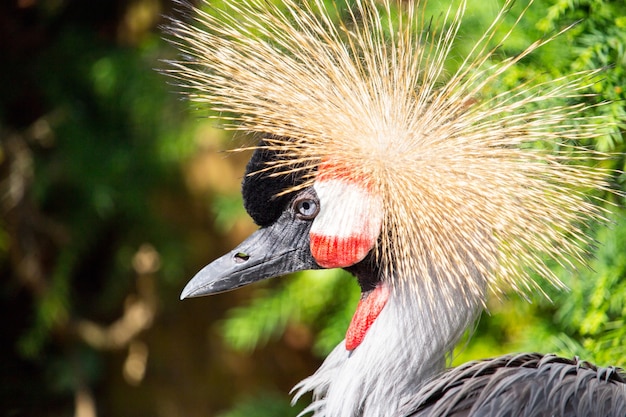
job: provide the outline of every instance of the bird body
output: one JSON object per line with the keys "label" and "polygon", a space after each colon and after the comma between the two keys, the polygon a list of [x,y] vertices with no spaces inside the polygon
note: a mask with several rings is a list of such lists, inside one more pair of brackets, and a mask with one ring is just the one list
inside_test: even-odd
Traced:
{"label": "bird body", "polygon": [[448,371],[426,386],[404,408],[408,411],[398,414],[406,417],[463,416],[509,416],[513,417],[590,416],[620,417],[626,413],[625,378],[615,367],[597,368],[576,358],[572,360],[561,358],[554,355],[533,354],[506,355],[493,359],[468,363]]}
{"label": "bird body", "polygon": [[[333,350],[319,370],[296,386],[296,398],[313,391],[313,402],[306,411],[324,417],[349,417],[447,415],[490,415],[484,410],[515,410],[499,406],[506,396],[551,405],[543,399],[553,393],[573,395],[594,370],[561,360],[532,356],[506,357],[452,371],[432,380],[444,367],[445,357],[486,304],[488,293],[542,291],[533,273],[558,286],[562,285],[546,265],[546,258],[568,266],[583,260],[587,240],[582,225],[590,219],[602,219],[602,211],[586,191],[608,190],[605,171],[582,163],[582,158],[601,159],[605,156],[575,147],[577,140],[600,136],[597,125],[584,119],[585,105],[571,100],[585,95],[598,71],[581,72],[553,81],[523,84],[505,92],[494,93],[489,85],[507,73],[515,64],[551,39],[537,40],[515,56],[495,61],[495,52],[514,30],[498,35],[498,28],[511,4],[508,0],[490,28],[451,75],[443,69],[461,24],[465,2],[433,24],[425,15],[423,2],[358,0],[333,24],[334,9],[320,0],[302,3],[289,0],[276,4],[260,0],[224,1],[223,8],[197,12],[194,24],[173,20],[170,29],[186,60],[172,62],[168,72],[188,90],[189,99],[218,111],[227,127],[261,137],[246,171],[242,188],[246,210],[261,228],[239,246],[200,271],[183,290],[182,298],[226,291],[265,278],[304,269],[343,268],[354,274],[361,288],[361,299],[343,342]],[[599,371],[597,381],[582,388],[585,397],[610,399],[612,415],[626,415],[624,382],[619,371]],[[577,415],[594,401],[571,402],[561,397],[549,415]],[[489,377],[501,399],[477,392],[490,386]],[[552,388],[533,390],[530,379],[552,384]],[[474,413],[468,403],[479,397],[485,399]],[[438,402],[452,398],[459,407]],[[533,404],[523,411],[532,416]]]}
{"label": "bird body", "polygon": [[308,392],[313,392],[314,400],[308,410],[315,411],[314,416],[400,416],[403,406],[431,376],[440,372],[445,366],[445,354],[449,352],[475,317],[475,311],[467,311],[463,308],[434,316],[430,315],[429,308],[436,309],[442,299],[430,298],[431,306],[418,305],[413,299],[402,299],[402,293],[391,294],[385,307],[374,321],[362,343],[352,351],[348,350],[344,343],[338,345],[328,356],[316,373],[302,381],[295,387],[296,399]]}

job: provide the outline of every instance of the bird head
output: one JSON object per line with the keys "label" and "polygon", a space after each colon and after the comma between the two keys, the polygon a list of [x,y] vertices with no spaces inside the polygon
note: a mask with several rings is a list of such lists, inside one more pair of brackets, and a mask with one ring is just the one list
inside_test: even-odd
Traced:
{"label": "bird head", "polygon": [[[228,291],[264,279],[308,269],[333,268],[345,268],[356,276],[366,299],[375,291],[370,304],[376,299],[378,307],[373,306],[379,313],[389,293],[382,286],[382,275],[377,272],[375,251],[380,237],[383,218],[383,205],[380,198],[364,179],[350,175],[350,170],[340,170],[330,162],[322,163],[313,170],[304,168],[287,173],[274,172],[271,165],[281,158],[280,153],[261,145],[255,151],[246,169],[242,187],[245,208],[260,229],[231,251],[202,269],[187,285],[180,298],[196,297]],[[349,337],[348,346],[356,347],[361,338],[351,342]],[[368,306],[366,315],[373,314]]]}
{"label": "bird head", "polygon": [[[498,94],[491,88],[520,61],[552,38],[534,42],[517,55],[498,62],[496,52],[513,29],[499,39],[499,27],[513,1],[508,0],[488,30],[454,72],[448,74],[445,65],[461,24],[465,1],[458,9],[450,8],[441,22],[432,25],[424,16],[425,2],[398,2],[400,17],[392,19],[395,1],[360,0],[335,25],[333,7],[320,0],[305,3],[283,0],[279,8],[268,2],[228,0],[221,8],[198,12],[195,25],[174,20],[170,29],[185,59],[173,62],[169,73],[188,89],[191,101],[208,104],[218,115],[226,115],[227,128],[266,136],[252,158],[243,183],[244,205],[261,228],[231,252],[202,269],[183,290],[182,298],[226,291],[269,277],[306,269],[343,268],[356,274],[363,291],[366,307],[357,307],[357,315],[367,322],[381,307],[388,294],[409,294],[416,303],[428,300],[447,311],[484,305],[489,289],[498,294],[511,289],[523,294],[539,287],[537,275],[560,287],[560,282],[546,265],[551,260],[569,266],[578,259],[584,263],[584,248],[588,238],[580,225],[602,215],[587,191],[608,189],[605,170],[581,163],[578,139],[601,136],[595,124],[582,122],[585,105],[572,102],[575,97],[582,99],[597,73],[592,71],[576,73],[550,82],[522,83]],[[603,156],[584,150],[584,156],[601,160]]]}

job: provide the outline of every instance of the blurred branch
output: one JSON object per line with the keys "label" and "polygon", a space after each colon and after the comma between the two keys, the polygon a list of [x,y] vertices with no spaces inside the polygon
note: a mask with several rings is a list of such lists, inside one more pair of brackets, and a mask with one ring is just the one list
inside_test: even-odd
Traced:
{"label": "blurred branch", "polygon": [[149,328],[153,321],[155,313],[155,307],[153,303],[140,297],[129,295],[126,300],[123,315],[111,325],[106,326],[84,319],[77,322],[75,330],[80,339],[92,347],[101,350],[111,350],[120,349],[127,346],[131,340],[144,330]]}
{"label": "blurred branch", "polygon": [[39,119],[22,132],[5,132],[1,145],[2,178],[0,180],[0,207],[9,242],[8,244],[10,259],[20,283],[25,286],[39,298],[46,293],[48,286],[45,269],[45,260],[53,247],[60,247],[69,241],[69,235],[66,229],[41,213],[30,197],[30,193],[34,177],[33,157],[31,147],[33,143],[46,148],[55,140],[50,126],[59,119],[59,114],[52,114]]}
{"label": "blurred branch", "polygon": [[127,296],[124,306],[124,311],[121,317],[110,325],[106,326],[84,319],[77,322],[75,326],[75,330],[78,337],[93,348],[101,350],[115,350],[127,347],[139,333],[151,327],[156,313],[157,305],[157,298],[153,273],[160,269],[160,258],[158,253],[150,244],[143,244],[133,258],[133,266],[137,274],[137,294]]}
{"label": "blurred branch", "polygon": [[91,391],[86,385],[82,385],[76,389],[75,394],[75,408],[74,417],[97,417],[96,409],[96,405]]}

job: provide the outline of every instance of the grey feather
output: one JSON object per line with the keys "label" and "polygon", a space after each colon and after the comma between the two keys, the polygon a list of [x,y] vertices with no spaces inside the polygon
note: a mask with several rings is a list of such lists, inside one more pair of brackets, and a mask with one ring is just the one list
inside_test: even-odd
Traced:
{"label": "grey feather", "polygon": [[465,364],[434,377],[412,398],[405,404],[402,415],[406,417],[494,417],[585,417],[589,416],[626,417],[626,376],[622,370],[613,367],[601,368],[577,359],[570,360],[553,355],[527,354],[509,355]]}

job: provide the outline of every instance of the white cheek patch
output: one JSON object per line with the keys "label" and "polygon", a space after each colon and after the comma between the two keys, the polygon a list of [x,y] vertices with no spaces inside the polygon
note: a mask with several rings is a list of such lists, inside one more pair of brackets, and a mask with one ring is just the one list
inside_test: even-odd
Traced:
{"label": "white cheek patch", "polygon": [[319,265],[326,268],[338,268],[353,265],[362,260],[374,247],[380,234],[383,214],[382,202],[380,198],[370,191],[351,182],[339,179],[328,179],[315,181],[314,188],[320,200],[320,211],[313,223],[310,231],[311,251],[314,258]]}

